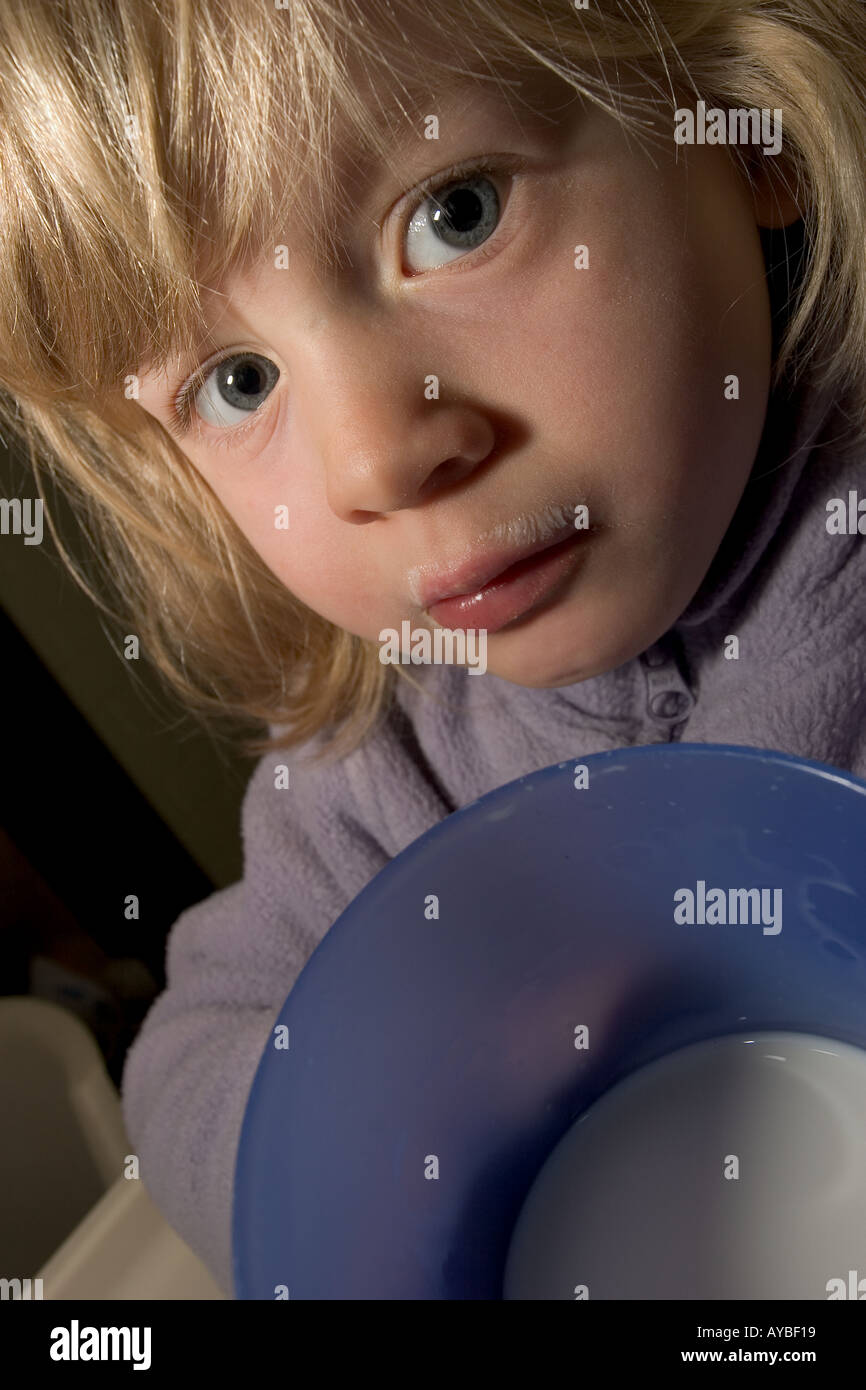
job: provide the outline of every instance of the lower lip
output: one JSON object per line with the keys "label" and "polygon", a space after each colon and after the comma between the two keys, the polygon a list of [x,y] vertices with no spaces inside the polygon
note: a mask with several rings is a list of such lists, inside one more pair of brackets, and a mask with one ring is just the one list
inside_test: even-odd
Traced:
{"label": "lower lip", "polygon": [[514,564],[476,592],[444,599],[425,610],[438,624],[449,629],[484,628],[490,635],[525,614],[549,594],[558,583],[573,569],[580,554],[580,540],[586,538],[587,532],[575,531],[562,542]]}

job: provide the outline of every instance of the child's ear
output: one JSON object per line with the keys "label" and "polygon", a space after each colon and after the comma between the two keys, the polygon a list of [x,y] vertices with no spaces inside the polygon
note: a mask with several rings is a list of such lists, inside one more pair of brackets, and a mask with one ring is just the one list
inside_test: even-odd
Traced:
{"label": "child's ear", "polygon": [[803,217],[804,213],[797,200],[797,176],[792,166],[783,155],[769,156],[758,150],[750,152],[751,157],[747,159],[749,180],[757,223],[763,229],[774,230],[789,226]]}

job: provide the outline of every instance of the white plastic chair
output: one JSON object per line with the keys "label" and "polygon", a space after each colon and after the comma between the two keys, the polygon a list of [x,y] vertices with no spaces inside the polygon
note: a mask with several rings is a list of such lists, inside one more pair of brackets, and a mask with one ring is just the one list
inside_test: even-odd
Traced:
{"label": "white plastic chair", "polygon": [[122,1177],[124,1156],[132,1150],[123,1125],[120,1099],[94,1038],[81,1019],[56,1004],[26,996],[0,999],[0,1112],[4,1119],[0,1159],[0,1190],[3,1275],[10,1279],[41,1279],[43,1299],[148,1300],[225,1299],[205,1266],[162,1216],[140,1181]]}

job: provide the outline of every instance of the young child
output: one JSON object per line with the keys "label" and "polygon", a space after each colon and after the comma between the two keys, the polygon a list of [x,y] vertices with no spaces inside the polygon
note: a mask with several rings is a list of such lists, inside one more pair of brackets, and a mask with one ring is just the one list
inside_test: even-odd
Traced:
{"label": "young child", "polygon": [[[269,729],[243,803],[244,878],[181,915],[168,941],[168,984],[128,1055],[123,1084],[124,1119],[151,1196],[231,1295],[230,1221],[235,1157],[249,1088],[275,1019],[301,969],[336,918],[379,870],[436,822],[504,782],[564,759],[618,747],[678,740],[772,747],[866,776],[866,567],[860,542],[866,498],[866,16],[858,0],[398,0],[4,0],[0,7],[0,349],[3,422],[69,493],[147,654],[192,707],[254,717]],[[388,633],[439,634],[474,630],[484,661],[383,662]]]}

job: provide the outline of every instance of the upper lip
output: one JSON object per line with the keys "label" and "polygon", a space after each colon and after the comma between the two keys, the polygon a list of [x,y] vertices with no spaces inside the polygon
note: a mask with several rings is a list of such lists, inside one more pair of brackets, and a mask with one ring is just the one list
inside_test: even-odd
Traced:
{"label": "upper lip", "polygon": [[426,609],[446,599],[475,593],[512,566],[525,559],[561,543],[567,536],[580,534],[570,521],[553,536],[519,547],[489,549],[478,553],[468,561],[451,569],[437,572],[420,580],[418,586],[421,608]]}

